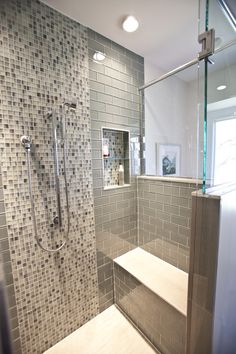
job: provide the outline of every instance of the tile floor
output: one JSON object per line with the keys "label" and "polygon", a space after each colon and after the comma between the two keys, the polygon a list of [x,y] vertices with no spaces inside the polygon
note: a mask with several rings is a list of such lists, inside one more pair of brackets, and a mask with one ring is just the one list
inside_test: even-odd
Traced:
{"label": "tile floor", "polygon": [[45,352],[44,354],[156,354],[157,352],[152,348],[132,325],[121,313],[117,308],[113,305],[67,337]]}

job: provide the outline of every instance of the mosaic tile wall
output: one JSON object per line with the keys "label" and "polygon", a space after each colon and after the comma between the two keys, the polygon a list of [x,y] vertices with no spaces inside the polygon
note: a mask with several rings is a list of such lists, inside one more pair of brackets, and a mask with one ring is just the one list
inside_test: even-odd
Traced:
{"label": "mosaic tile wall", "polygon": [[139,281],[123,268],[115,263],[114,265],[115,283],[115,297],[116,303],[126,314],[133,322],[146,336],[157,349],[164,354],[185,354],[186,336],[186,317],[180,312],[170,305],[160,297]]}
{"label": "mosaic tile wall", "polygon": [[21,354],[21,348],[18,319],[15,295],[15,291],[13,282],[12,267],[11,263],[9,246],[8,233],[6,223],[6,218],[4,202],[2,181],[1,168],[0,169],[0,268],[2,266],[6,291],[7,302],[8,308],[7,308],[9,316],[11,332],[14,354]]}
{"label": "mosaic tile wall", "polygon": [[190,234],[191,228],[191,194],[196,188],[195,184],[164,181],[138,177],[138,209],[139,231],[139,246],[154,255],[159,257],[165,261],[187,272],[189,271]]}
{"label": "mosaic tile wall", "polygon": [[[89,35],[90,102],[91,112],[92,136],[93,178],[97,251],[99,294],[100,312],[114,302],[113,287],[112,259],[136,247],[137,243],[137,205],[136,180],[134,176],[140,172],[140,160],[139,151],[141,114],[140,113],[140,99],[138,88],[144,81],[144,63],[143,58],[90,30]],[[103,190],[102,142],[101,131],[102,127],[129,130],[132,150],[131,161],[131,186],[119,189]],[[95,51],[100,51],[106,53],[106,58],[103,63],[96,63],[91,59]]]}
{"label": "mosaic tile wall", "polygon": [[[1,0],[0,8],[0,141],[2,172],[8,236],[18,316],[19,331],[23,354],[41,353],[76,329],[98,313],[98,294],[92,180],[91,151],[91,132],[89,110],[89,99],[87,29],[35,0]],[[69,201],[71,217],[71,222],[68,245],[59,253],[50,254],[41,250],[35,242],[30,209],[26,160],[25,152],[20,144],[20,135],[29,134],[35,144],[31,155],[33,190],[35,199],[36,217],[40,239],[44,246],[56,247],[65,236],[65,232],[59,232],[56,226],[50,226],[52,218],[55,214],[56,204],[52,147],[52,123],[46,116],[47,110],[53,108],[57,110],[63,99],[76,101],[77,107],[75,113],[68,113],[66,125],[68,141],[68,169]],[[68,225],[65,210],[65,187],[61,176],[61,188],[63,216],[63,224]]]}

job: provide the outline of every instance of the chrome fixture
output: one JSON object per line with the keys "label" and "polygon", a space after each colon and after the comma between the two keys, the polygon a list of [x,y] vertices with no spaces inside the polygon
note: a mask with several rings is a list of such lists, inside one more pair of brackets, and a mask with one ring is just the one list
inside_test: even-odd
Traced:
{"label": "chrome fixture", "polygon": [[207,58],[213,54],[215,49],[215,32],[214,28],[209,30],[202,33],[198,36],[198,41],[201,45],[202,43],[202,50],[198,55],[198,59],[201,60]]}
{"label": "chrome fixture", "polygon": [[69,101],[64,101],[62,107],[66,107],[69,109],[67,110],[75,111],[77,107],[76,101],[72,100],[74,101],[68,102]]}
{"label": "chrome fixture", "polygon": [[[163,75],[158,78],[151,81],[146,84],[139,87],[139,91],[142,91],[149,87],[150,87],[157,83],[162,81],[167,78],[172,76],[192,66],[199,63],[200,60],[207,59],[209,63],[213,64],[213,61],[210,60],[209,57],[214,54],[215,50],[214,49],[215,37],[215,33],[214,29],[210,29],[210,30],[203,33],[199,35],[198,40],[200,41],[198,42],[202,44],[202,51],[198,53],[198,57],[172,70]],[[222,50],[221,49],[221,48],[217,50],[218,51]]]}
{"label": "chrome fixture", "polygon": [[58,139],[58,122],[56,118],[56,113],[53,111],[48,112],[47,117],[48,119],[52,119],[53,139],[54,160],[55,180],[55,184],[57,204],[57,215],[53,219],[51,226],[58,226],[60,230],[63,225],[61,205],[60,180],[59,156],[58,152],[59,144],[61,144],[63,152],[63,164],[64,174],[63,172],[65,187],[66,208],[67,220],[67,228],[66,232],[65,239],[62,244],[58,247],[54,249],[47,248],[42,245],[39,238],[37,226],[34,199],[32,188],[31,163],[31,153],[32,141],[29,136],[23,135],[20,139],[21,143],[25,149],[26,153],[28,178],[30,200],[31,206],[31,212],[32,218],[35,237],[37,243],[41,249],[48,252],[53,253],[60,251],[65,245],[67,243],[70,229],[70,222],[69,199],[68,191],[67,174],[67,152],[66,141],[67,143],[66,134],[66,113],[64,107],[66,106],[73,110],[76,108],[76,104],[65,104],[61,106],[60,115],[59,127],[61,127],[61,139]]}
{"label": "chrome fixture", "polygon": [[21,143],[26,150],[30,150],[31,148],[31,143],[32,145],[31,138],[29,136],[23,135],[20,139]]}

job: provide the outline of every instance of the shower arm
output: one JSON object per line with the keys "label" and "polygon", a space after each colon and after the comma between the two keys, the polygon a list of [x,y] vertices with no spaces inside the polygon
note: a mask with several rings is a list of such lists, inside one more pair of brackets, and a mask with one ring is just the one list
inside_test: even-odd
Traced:
{"label": "shower arm", "polygon": [[[31,206],[31,214],[32,218],[35,237],[37,243],[40,248],[44,251],[51,253],[55,253],[61,250],[66,244],[69,238],[68,239],[70,228],[70,218],[69,203],[69,199],[67,181],[67,176],[66,172],[67,168],[66,161],[67,154],[66,139],[63,143],[63,158],[65,190],[66,200],[67,222],[67,229],[65,239],[62,244],[58,247],[54,249],[47,248],[42,245],[39,238],[36,219],[35,206],[32,188],[31,163],[31,157],[30,159],[32,142],[30,136],[21,136],[21,143],[25,149],[26,153],[27,165],[27,169],[29,189],[30,200]],[[59,213],[58,218],[59,226],[62,222],[61,215],[60,190],[59,179],[59,173],[58,152],[58,148],[57,151],[54,155],[54,159],[56,178],[56,182],[58,179],[58,190],[56,186],[58,210]],[[62,115],[64,115],[64,120],[65,120],[63,128],[64,132],[63,133],[65,138],[66,115],[64,107],[62,110]],[[57,138],[57,133],[55,136],[55,122],[53,122],[53,132],[54,140],[56,136]],[[48,118],[52,117],[54,120],[54,114],[55,113],[51,112],[48,114]],[[55,145],[55,139],[54,142]]]}

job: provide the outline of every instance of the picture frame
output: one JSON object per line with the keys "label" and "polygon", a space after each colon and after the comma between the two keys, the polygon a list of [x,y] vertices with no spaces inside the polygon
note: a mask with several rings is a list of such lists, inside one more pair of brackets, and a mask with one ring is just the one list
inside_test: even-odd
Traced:
{"label": "picture frame", "polygon": [[162,176],[179,176],[180,174],[180,164],[181,146],[178,144],[174,144],[158,143],[156,144],[157,150],[157,154],[156,152],[157,159],[156,163],[157,171],[157,175]]}

